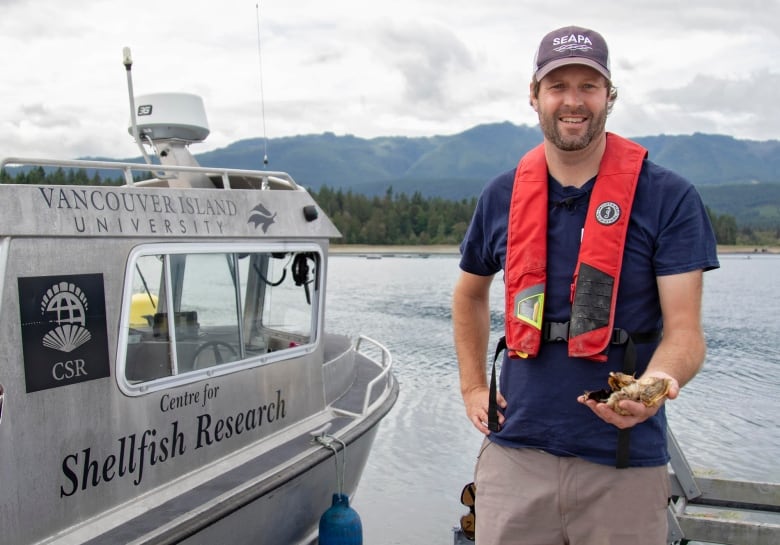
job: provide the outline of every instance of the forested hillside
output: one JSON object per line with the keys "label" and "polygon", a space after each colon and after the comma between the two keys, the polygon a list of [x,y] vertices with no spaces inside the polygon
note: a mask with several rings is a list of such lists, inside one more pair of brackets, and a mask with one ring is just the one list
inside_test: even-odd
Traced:
{"label": "forested hillside", "polygon": [[[370,196],[350,190],[336,189],[323,186],[316,190],[310,190],[314,198],[333,221],[342,234],[341,243],[348,244],[402,245],[457,244],[463,238],[476,205],[477,197],[463,198],[458,200],[439,197],[424,197],[419,190],[410,195],[406,193],[396,193],[389,187],[382,196]],[[59,169],[47,172],[41,166],[29,170],[18,172],[12,175],[4,170],[0,171],[0,183],[67,185],[124,185],[124,179],[103,179],[98,171],[90,174],[84,169],[66,171]],[[719,244],[780,245],[780,226],[761,229],[748,226],[740,226],[733,215],[718,213],[707,207]]]}
{"label": "forested hillside", "polygon": [[[520,156],[541,141],[539,127],[517,126],[506,122],[479,126],[455,135],[413,138],[389,137],[366,139],[329,133],[273,139],[268,142],[269,168],[288,172],[301,184],[312,190],[325,186],[371,197],[382,197],[389,188],[397,195],[403,194],[457,201],[478,196],[485,184],[496,175],[515,166]],[[705,202],[715,213],[733,215],[739,226],[763,230],[780,228],[780,141],[747,141],[721,135],[694,134],[685,136],[660,135],[634,138],[646,147],[652,160],[685,176],[697,186]],[[222,149],[196,155],[203,165],[227,165],[239,168],[261,168],[265,148],[261,138],[241,141]]]}
{"label": "forested hillside", "polygon": [[[539,127],[519,126],[507,122],[479,126],[455,135],[423,137],[382,137],[369,139],[325,133],[272,139],[267,142],[257,138],[240,141],[221,149],[198,154],[196,144],[191,147],[201,165],[261,170],[266,149],[270,160],[267,169],[289,172],[295,180],[318,196],[349,242],[426,243],[449,243],[459,238],[467,220],[464,210],[469,208],[486,183],[496,175],[515,166],[518,158],[542,140]],[[651,160],[682,174],[694,183],[721,229],[721,239],[756,245],[780,238],[780,141],[747,141],[721,135],[694,134],[685,136],[659,135],[633,138],[648,149]],[[106,179],[107,172],[12,171],[0,173],[0,182],[16,179],[25,183],[92,183]],[[140,157],[125,160],[141,163]]]}
{"label": "forested hillside", "polygon": [[[267,144],[270,169],[287,171],[301,184],[315,189],[323,185],[373,195],[381,195],[391,185],[399,191],[411,193],[418,189],[424,196],[434,196],[445,187],[440,181],[464,181],[455,198],[476,196],[484,183],[498,173],[514,167],[521,155],[542,141],[539,127],[519,126],[506,122],[478,126],[455,135],[410,138],[406,137],[384,137],[365,139],[349,135],[339,136],[330,133],[270,139]],[[780,183],[780,140],[760,142],[736,139],[721,135],[694,134],[683,136],[658,135],[633,138],[648,149],[650,158],[656,162],[680,173],[697,185],[767,182]],[[237,168],[261,168],[266,147],[262,139],[250,139],[237,142],[225,148],[200,154],[193,148],[200,163],[209,166],[229,166]]]}

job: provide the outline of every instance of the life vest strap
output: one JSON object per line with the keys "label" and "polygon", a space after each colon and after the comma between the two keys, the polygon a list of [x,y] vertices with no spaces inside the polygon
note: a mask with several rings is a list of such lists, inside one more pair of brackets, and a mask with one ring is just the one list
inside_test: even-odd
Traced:
{"label": "life vest strap", "polygon": [[490,387],[489,392],[488,423],[488,429],[493,432],[498,432],[501,428],[498,419],[497,387],[496,374],[496,363],[499,356],[507,347],[506,341],[506,337],[502,336],[497,343],[492,366]]}
{"label": "life vest strap", "polygon": [[[617,328],[612,333],[611,344],[626,346],[622,370],[625,374],[633,375],[636,371],[636,344],[644,344],[659,341],[662,335],[662,330],[644,332],[630,333],[623,329]],[[506,337],[502,336],[497,343],[492,364],[489,392],[488,421],[488,429],[493,432],[498,432],[501,428],[498,419],[496,364],[499,356],[507,348]],[[569,322],[543,322],[542,337],[543,342],[565,342],[568,338]],[[616,468],[621,469],[629,467],[630,453],[630,429],[620,429],[618,433],[616,455]]]}
{"label": "life vest strap", "polygon": [[[645,344],[658,341],[661,337],[662,331],[658,330],[630,333],[624,329],[619,328],[615,328],[612,333],[610,344],[617,345],[622,345],[627,344],[630,338],[636,344]],[[542,342],[548,343],[553,342],[567,342],[570,332],[570,322],[555,322],[545,321],[542,325],[541,336],[542,334]]]}
{"label": "life vest strap", "polygon": [[[632,375],[636,372],[636,344],[644,344],[656,342],[662,337],[662,330],[630,333],[624,329],[615,328],[612,333],[610,344],[626,346],[622,369],[623,374]],[[544,322],[542,326],[542,342],[567,342],[570,334],[570,322]],[[630,453],[630,429],[620,429],[618,433],[616,455],[616,468],[621,469],[629,467]],[[495,373],[495,360],[493,372]]]}

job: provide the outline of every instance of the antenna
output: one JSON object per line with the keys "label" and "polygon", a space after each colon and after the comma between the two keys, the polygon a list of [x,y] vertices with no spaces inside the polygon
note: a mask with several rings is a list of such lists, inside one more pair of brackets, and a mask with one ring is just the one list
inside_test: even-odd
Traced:
{"label": "antenna", "polygon": [[260,24],[259,1],[256,5],[257,39],[258,57],[259,66],[260,84],[261,111],[263,131],[263,139],[264,153],[263,164],[268,166],[267,141],[266,128],[264,104],[263,75],[260,35]]}
{"label": "antenna", "polygon": [[141,152],[144,159],[149,166],[153,164],[146,151],[140,138],[136,117],[135,101],[133,87],[131,71],[132,65],[132,59],[130,47],[123,47],[123,63],[126,69],[131,119],[131,125],[133,137]]}

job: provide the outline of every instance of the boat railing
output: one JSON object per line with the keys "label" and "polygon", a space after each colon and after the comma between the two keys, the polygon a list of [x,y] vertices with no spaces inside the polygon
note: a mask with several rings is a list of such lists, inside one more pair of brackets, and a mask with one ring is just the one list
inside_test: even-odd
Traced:
{"label": "boat railing", "polygon": [[695,475],[672,431],[668,427],[667,438],[670,459],[670,478],[672,490],[672,499],[668,505],[669,543],[706,542],[727,545],[774,545],[780,542],[780,483],[758,482],[713,478]]}
{"label": "boat railing", "polygon": [[[360,417],[374,411],[384,400],[391,390],[394,378],[391,372],[392,364],[392,357],[390,351],[383,345],[377,341],[361,334],[356,341],[355,350],[358,354],[364,357],[379,368],[379,374],[367,383]],[[365,343],[370,344],[374,350],[379,350],[379,358],[373,357],[365,352],[361,351],[361,346]],[[375,388],[380,385],[384,387],[384,392],[380,395],[372,402],[371,400]]]}
{"label": "boat railing", "polygon": [[269,180],[286,185],[288,189],[303,189],[292,178],[288,173],[280,171],[253,170],[196,166],[174,165],[163,165],[114,161],[86,160],[77,159],[72,160],[31,158],[10,157],[2,159],[0,169],[9,166],[29,166],[52,167],[79,169],[93,169],[121,171],[127,186],[134,186],[138,185],[133,176],[133,172],[141,172],[146,173],[151,171],[169,173],[199,173],[208,176],[219,176],[225,189],[231,189],[230,177],[249,177],[263,180],[265,186]]}

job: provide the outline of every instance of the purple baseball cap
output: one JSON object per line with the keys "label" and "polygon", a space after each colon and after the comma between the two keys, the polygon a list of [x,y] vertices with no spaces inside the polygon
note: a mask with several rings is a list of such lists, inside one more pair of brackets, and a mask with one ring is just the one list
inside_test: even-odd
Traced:
{"label": "purple baseball cap", "polygon": [[609,55],[607,45],[602,35],[595,31],[577,26],[567,26],[548,33],[542,40],[535,56],[533,69],[536,80],[540,81],[553,70],[562,66],[577,64],[588,66],[596,70],[609,80],[611,80]]}

